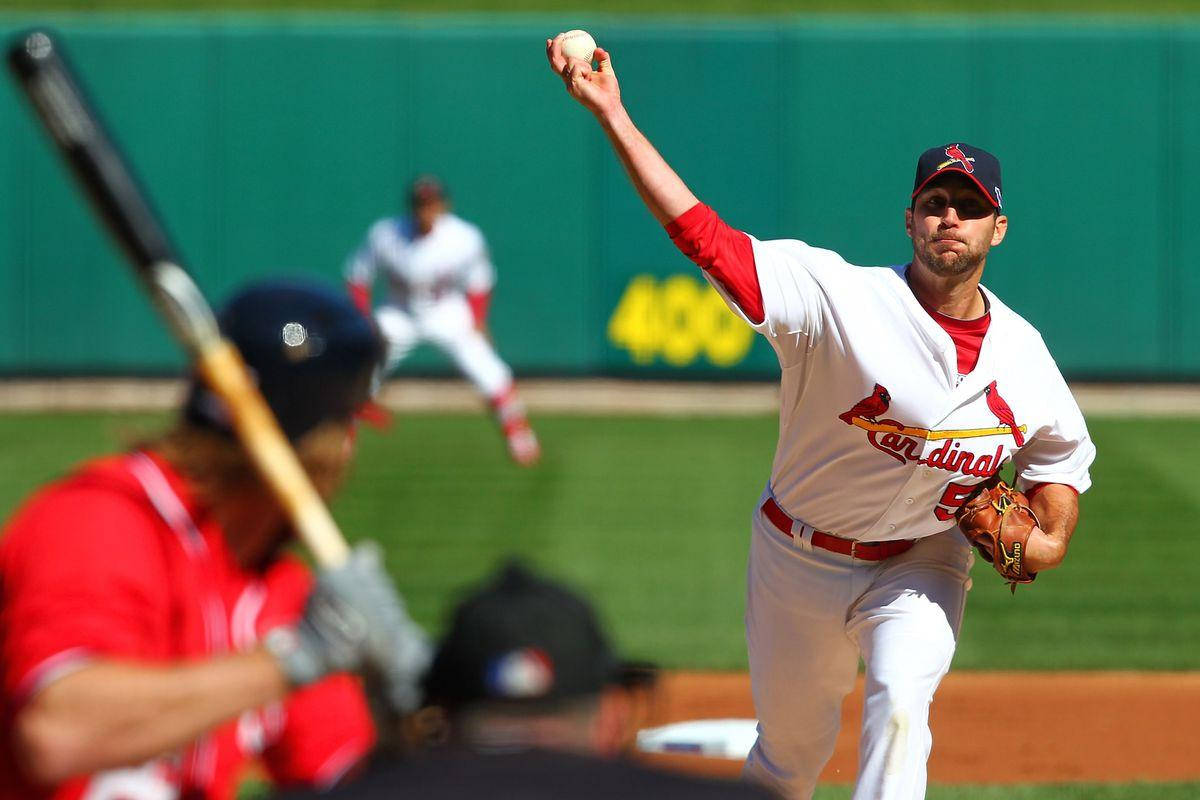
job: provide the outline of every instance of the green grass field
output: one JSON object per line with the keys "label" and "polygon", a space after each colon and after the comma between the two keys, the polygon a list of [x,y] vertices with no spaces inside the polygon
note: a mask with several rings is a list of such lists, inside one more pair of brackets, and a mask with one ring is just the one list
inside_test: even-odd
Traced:
{"label": "green grass field", "polygon": [[[387,546],[389,565],[418,619],[436,633],[454,596],[513,553],[569,581],[593,596],[623,652],[676,667],[739,668],[745,666],[741,618],[748,518],[769,466],[777,427],[774,417],[683,419],[555,416],[535,418],[547,452],[544,463],[531,472],[509,465],[491,422],[483,414],[401,416],[391,431],[364,430],[355,471],[334,512],[350,537],[375,537]],[[1093,490],[1084,496],[1082,522],[1065,567],[1012,596],[985,564],[977,566],[956,669],[1200,669],[1200,562],[1186,547],[1200,512],[1200,491],[1189,477],[1200,454],[1200,419],[1127,420],[1096,418],[1090,424],[1099,449]],[[153,432],[168,422],[164,416],[112,414],[0,414],[0,510],[7,514],[30,489],[82,459]],[[931,786],[929,800],[1178,800],[1200,796],[1200,784],[1066,785],[1012,787]],[[847,800],[850,787],[822,787],[816,800]]]}
{"label": "green grass field", "polygon": [[[741,627],[748,518],[769,468],[776,430],[775,417],[684,419],[554,416],[535,419],[545,444],[546,460],[534,471],[510,466],[490,420],[483,415],[416,415],[399,418],[391,432],[363,431],[359,461],[333,511],[350,537],[374,537],[385,544],[391,569],[419,621],[436,631],[456,593],[514,554],[584,589],[597,603],[623,652],[674,667],[743,668],[745,660]],[[1092,490],[1083,497],[1083,519],[1065,566],[1012,596],[985,564],[977,564],[956,669],[1200,669],[1200,562],[1186,548],[1200,513],[1200,491],[1189,477],[1200,454],[1200,420],[1091,420],[1099,451]],[[7,513],[32,487],[81,459],[158,429],[165,417],[103,414],[22,414],[0,416],[0,440],[8,443],[0,457],[0,510]]]}

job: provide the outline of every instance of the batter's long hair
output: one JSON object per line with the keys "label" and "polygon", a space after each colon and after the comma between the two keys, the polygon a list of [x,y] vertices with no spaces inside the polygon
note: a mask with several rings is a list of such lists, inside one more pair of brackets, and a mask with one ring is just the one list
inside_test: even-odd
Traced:
{"label": "batter's long hair", "polygon": [[[182,420],[158,437],[139,443],[138,448],[152,451],[162,456],[187,478],[198,500],[210,507],[217,506],[234,495],[244,496],[247,492],[268,492],[241,445],[229,435]],[[341,485],[347,473],[351,458],[350,421],[328,420],[309,431],[293,443],[302,465],[322,497],[328,500]]]}

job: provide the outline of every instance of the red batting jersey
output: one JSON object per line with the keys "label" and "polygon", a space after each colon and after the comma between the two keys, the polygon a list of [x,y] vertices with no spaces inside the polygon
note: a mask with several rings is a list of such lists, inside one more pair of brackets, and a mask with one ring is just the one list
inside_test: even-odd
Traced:
{"label": "red batting jersey", "polygon": [[238,566],[216,521],[199,504],[171,466],[152,453],[136,452],[98,460],[36,494],[3,530],[0,547],[0,800],[36,798],[103,800],[165,798],[233,799],[240,775],[251,760],[258,760],[279,783],[329,785],[372,749],[375,734],[365,699],[355,678],[337,675],[292,694],[284,702],[244,713],[178,751],[139,766],[77,778],[51,790],[39,791],[22,782],[11,740],[12,722],[22,705],[43,686],[96,658],[165,664],[252,649],[265,630],[298,619],[311,586],[311,573],[297,560],[288,556],[257,572]]}

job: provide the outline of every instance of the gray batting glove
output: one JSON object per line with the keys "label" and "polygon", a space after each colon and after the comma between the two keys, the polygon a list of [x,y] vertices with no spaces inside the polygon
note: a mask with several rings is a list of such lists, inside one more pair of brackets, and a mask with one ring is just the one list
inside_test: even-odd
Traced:
{"label": "gray batting glove", "polygon": [[420,681],[431,660],[431,648],[423,631],[408,615],[403,602],[383,568],[381,555],[377,544],[367,542],[357,545],[343,565],[319,571],[301,620],[295,626],[272,629],[264,638],[265,647],[276,657],[292,686],[308,685],[334,672],[355,671],[369,673],[378,680],[389,704],[397,711],[404,712],[417,708],[420,701]]}

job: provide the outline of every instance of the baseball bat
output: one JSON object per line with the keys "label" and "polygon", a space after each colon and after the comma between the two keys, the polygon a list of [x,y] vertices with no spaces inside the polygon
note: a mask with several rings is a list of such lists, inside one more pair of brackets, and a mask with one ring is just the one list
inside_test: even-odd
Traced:
{"label": "baseball bat", "polygon": [[56,38],[41,29],[23,33],[12,39],[7,56],[9,67],[93,208],[125,254],[137,278],[188,353],[202,379],[227,404],[238,439],[318,564],[328,567],[343,563],[349,551],[345,540],[250,375],[236,347],[221,335],[213,311],[182,263],[148,197],[88,97]]}

